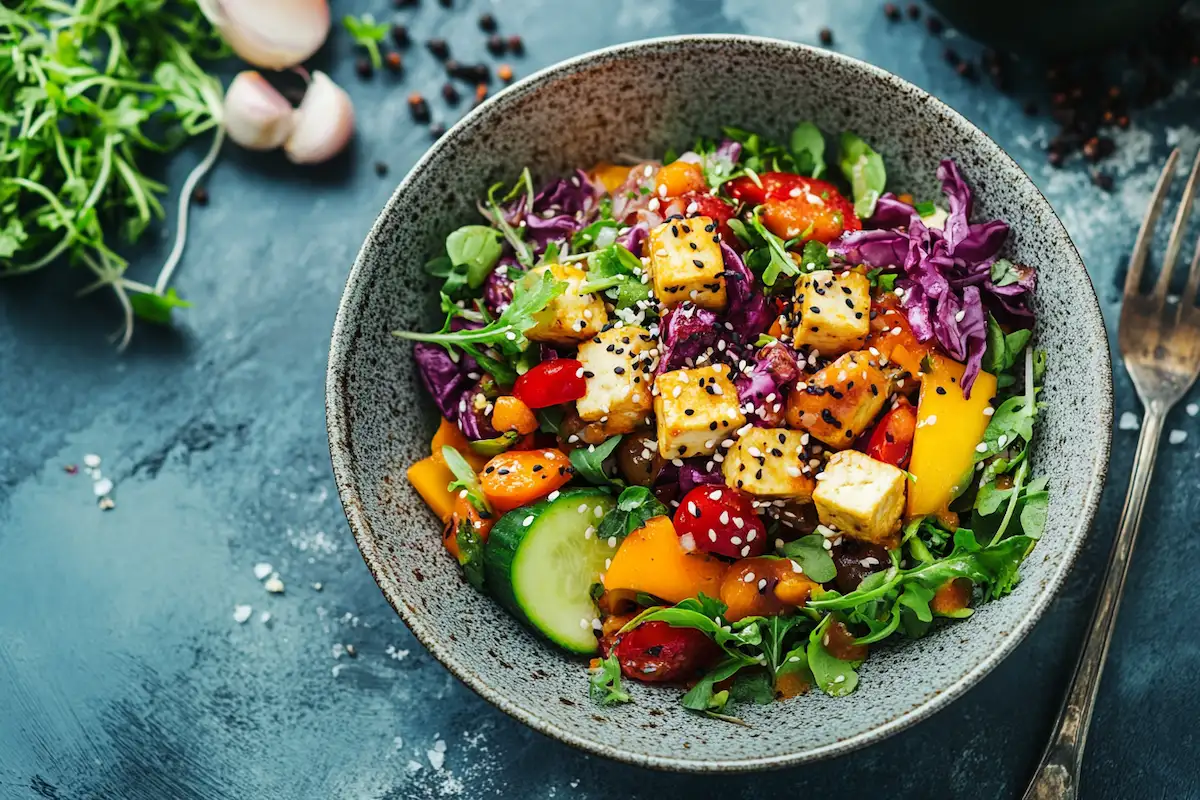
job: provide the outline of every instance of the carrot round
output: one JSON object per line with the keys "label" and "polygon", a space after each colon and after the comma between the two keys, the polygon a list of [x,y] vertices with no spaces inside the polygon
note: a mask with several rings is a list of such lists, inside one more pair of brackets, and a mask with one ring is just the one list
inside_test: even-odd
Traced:
{"label": "carrot round", "polygon": [[573,474],[569,458],[561,451],[554,449],[537,449],[535,450],[510,451],[497,455],[490,460],[480,475],[480,479],[485,496],[494,509],[501,512],[509,511],[534,501],[558,489],[570,480]]}
{"label": "carrot round", "polygon": [[499,432],[514,431],[522,435],[530,434],[538,429],[538,421],[529,406],[521,400],[514,396],[503,396],[495,399],[492,420],[492,426]]}

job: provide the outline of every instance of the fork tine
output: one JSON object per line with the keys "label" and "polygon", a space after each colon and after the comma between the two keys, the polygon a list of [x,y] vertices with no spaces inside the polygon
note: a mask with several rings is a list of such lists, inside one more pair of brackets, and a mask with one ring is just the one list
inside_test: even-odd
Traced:
{"label": "fork tine", "polygon": [[1187,283],[1179,305],[1181,311],[1186,308],[1191,308],[1196,301],[1196,296],[1198,288],[1200,288],[1200,238],[1198,238],[1195,253],[1189,271]]}
{"label": "fork tine", "polygon": [[1183,238],[1200,177],[1200,151],[1198,151],[1179,206],[1175,218],[1159,276],[1154,289],[1154,294],[1161,306],[1165,299],[1169,290],[1171,275],[1183,243]]}
{"label": "fork tine", "polygon": [[1180,153],[1179,148],[1175,148],[1171,153],[1158,180],[1149,205],[1136,238],[1129,265],[1123,294],[1127,297],[1137,294],[1147,258],[1154,227],[1165,200]]}

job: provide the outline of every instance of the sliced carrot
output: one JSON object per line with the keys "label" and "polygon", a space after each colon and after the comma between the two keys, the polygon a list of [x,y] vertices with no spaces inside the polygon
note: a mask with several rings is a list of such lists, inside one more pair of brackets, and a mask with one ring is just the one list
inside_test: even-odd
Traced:
{"label": "sliced carrot", "polygon": [[443,535],[443,543],[447,550],[456,560],[460,560],[460,553],[457,540],[457,535],[460,524],[465,521],[471,525],[482,542],[486,542],[496,518],[484,518],[470,501],[465,497],[457,497],[452,515]]}
{"label": "sliced carrot", "polygon": [[726,564],[714,556],[698,552],[685,551],[670,519],[666,517],[655,517],[626,537],[622,542],[603,577],[603,582],[607,592],[625,590],[650,594],[674,604],[690,597],[696,597],[701,591],[712,597],[719,596],[722,578],[726,569]]}
{"label": "sliced carrot", "polygon": [[677,197],[692,191],[705,191],[708,187],[702,170],[697,164],[681,161],[676,161],[665,166],[657,172],[655,190],[660,197]]}
{"label": "sliced carrot", "polygon": [[514,396],[503,396],[495,399],[492,420],[493,427],[500,432],[515,431],[523,436],[532,433],[538,429],[538,422],[532,410],[522,401]]}
{"label": "sliced carrot", "polygon": [[431,456],[417,462],[407,469],[407,478],[430,508],[445,522],[450,519],[457,497],[446,488],[454,480],[454,476],[444,462],[437,458]]}
{"label": "sliced carrot", "polygon": [[447,445],[454,447],[464,458],[476,472],[481,471],[489,458],[475,453],[470,447],[469,441],[456,424],[443,418],[431,442],[431,449],[433,457],[440,462],[442,458],[442,446]]}
{"label": "sliced carrot", "polygon": [[569,458],[562,451],[554,449],[507,451],[494,457],[487,464],[479,477],[486,497],[493,508],[501,512],[509,511],[539,499],[558,489],[570,480],[573,474]]}

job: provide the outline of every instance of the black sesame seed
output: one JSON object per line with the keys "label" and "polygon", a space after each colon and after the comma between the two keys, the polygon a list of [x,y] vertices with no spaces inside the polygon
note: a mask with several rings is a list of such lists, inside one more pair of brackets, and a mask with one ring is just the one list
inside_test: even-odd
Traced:
{"label": "black sesame seed", "polygon": [[693,263],[697,268],[702,269],[706,268],[704,262],[698,259],[693,259]]}

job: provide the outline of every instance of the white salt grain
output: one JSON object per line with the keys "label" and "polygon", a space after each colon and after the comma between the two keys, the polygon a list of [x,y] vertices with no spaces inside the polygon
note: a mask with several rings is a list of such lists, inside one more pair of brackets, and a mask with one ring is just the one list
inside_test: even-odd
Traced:
{"label": "white salt grain", "polygon": [[1183,443],[1187,438],[1188,435],[1186,431],[1178,429],[1172,429],[1168,435],[1168,440],[1170,444],[1174,445]]}
{"label": "white salt grain", "polygon": [[1140,426],[1139,418],[1133,412],[1127,411],[1120,416],[1118,427],[1121,430],[1138,430]]}
{"label": "white salt grain", "polygon": [[240,624],[244,623],[249,619],[252,614],[252,607],[249,605],[236,605],[234,610],[233,617],[235,621]]}
{"label": "white salt grain", "polygon": [[114,487],[113,482],[107,478],[101,478],[93,484],[93,490],[96,497],[104,497],[111,493]]}
{"label": "white salt grain", "polygon": [[268,578],[264,584],[264,589],[270,593],[282,593],[286,590],[284,584],[277,574],[272,574],[270,578]]}
{"label": "white salt grain", "polygon": [[271,564],[264,562],[260,562],[254,565],[253,570],[255,578],[259,580],[263,580],[273,572],[273,568]]}

